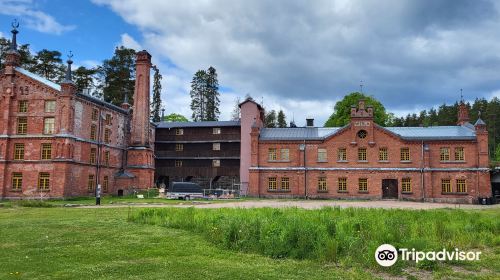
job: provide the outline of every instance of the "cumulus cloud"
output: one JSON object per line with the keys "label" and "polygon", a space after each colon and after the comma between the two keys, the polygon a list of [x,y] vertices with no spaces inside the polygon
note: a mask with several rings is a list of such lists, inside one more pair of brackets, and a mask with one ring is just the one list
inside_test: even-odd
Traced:
{"label": "cumulus cloud", "polygon": [[[491,96],[493,92],[500,90],[498,75],[500,71],[500,31],[499,4],[494,1],[439,0],[413,1],[406,0],[366,1],[329,0],[307,1],[236,1],[222,0],[206,1],[190,0],[180,1],[150,0],[94,0],[94,3],[109,7],[127,22],[138,27],[143,35],[139,43],[165,65],[164,76],[179,75],[165,84],[167,103],[174,102],[178,107],[166,109],[175,111],[179,108],[189,108],[188,97],[190,79],[195,71],[213,66],[218,70],[220,84],[231,89],[226,100],[249,93],[256,99],[264,98],[265,106],[272,109],[284,109],[289,119],[294,113],[297,124],[309,114],[317,119],[316,124],[322,124],[331,112],[334,102],[350,92],[359,90],[359,82],[363,79],[364,91],[378,98],[390,111],[403,112],[456,101],[463,87],[466,99]],[[222,118],[229,118],[233,102],[224,105]]]}
{"label": "cumulus cloud", "polygon": [[125,33],[121,35],[121,41],[119,45],[123,46],[127,48],[131,48],[137,50],[137,51],[142,50],[142,48],[141,46],[133,37],[126,33]]}
{"label": "cumulus cloud", "polygon": [[36,6],[33,0],[0,0],[0,14],[17,17],[22,17],[22,20],[28,27],[43,33],[57,34],[58,35],[68,31],[72,30],[76,27],[73,25],[64,25],[58,22],[54,17],[34,8]]}

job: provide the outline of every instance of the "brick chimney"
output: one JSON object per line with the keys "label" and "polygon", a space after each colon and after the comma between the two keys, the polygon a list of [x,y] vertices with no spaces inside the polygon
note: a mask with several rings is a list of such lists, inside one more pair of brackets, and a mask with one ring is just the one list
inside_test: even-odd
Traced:
{"label": "brick chimney", "polygon": [[464,125],[464,124],[469,122],[470,120],[469,116],[469,112],[468,108],[462,100],[459,105],[458,109],[457,124],[458,125]]}
{"label": "brick chimney", "polygon": [[150,104],[150,78],[151,60],[151,56],[147,51],[143,50],[136,54],[136,75],[133,111],[131,127],[131,144],[134,146],[142,146],[144,147],[149,146]]}

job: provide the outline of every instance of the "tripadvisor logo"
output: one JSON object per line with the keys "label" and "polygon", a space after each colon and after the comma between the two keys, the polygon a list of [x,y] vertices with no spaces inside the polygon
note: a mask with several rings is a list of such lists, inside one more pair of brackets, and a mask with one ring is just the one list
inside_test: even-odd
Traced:
{"label": "tripadvisor logo", "polygon": [[424,260],[435,261],[443,261],[447,260],[452,261],[478,261],[482,252],[476,252],[468,251],[470,252],[461,251],[455,247],[455,250],[451,251],[444,249],[440,251],[430,251],[426,252],[420,251],[416,251],[413,247],[412,251],[406,248],[400,248],[398,255],[398,250],[393,246],[389,244],[383,244],[378,247],[375,252],[375,259],[380,266],[389,267],[395,264],[399,255],[401,260],[406,261],[411,260],[417,263]]}

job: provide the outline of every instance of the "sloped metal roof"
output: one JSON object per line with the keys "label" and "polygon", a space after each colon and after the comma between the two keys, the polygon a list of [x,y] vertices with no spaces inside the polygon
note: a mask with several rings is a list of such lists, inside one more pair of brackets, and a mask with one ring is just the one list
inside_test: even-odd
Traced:
{"label": "sloped metal roof", "polygon": [[177,128],[196,127],[221,127],[236,126],[240,126],[240,121],[202,121],[200,122],[160,122],[155,124],[157,124],[157,128]]}
{"label": "sloped metal roof", "polygon": [[[475,131],[467,126],[436,126],[432,127],[380,127],[406,140],[472,140],[476,139]],[[312,127],[302,127],[298,128],[265,128],[261,129],[260,140],[324,140],[337,132],[343,128],[335,127],[324,128]]]}
{"label": "sloped metal roof", "polygon": [[388,130],[404,139],[411,140],[473,140],[476,138],[475,131],[465,126],[433,126],[429,127],[385,127],[386,130]]}
{"label": "sloped metal roof", "polygon": [[20,73],[29,77],[50,87],[58,91],[61,91],[61,87],[60,85],[50,81],[36,74],[30,72],[24,69],[19,67],[15,67],[15,70]]}
{"label": "sloped metal roof", "polygon": [[262,140],[322,140],[333,134],[337,132],[341,128],[336,128],[328,127],[330,128],[307,127],[301,127],[299,128],[265,128],[261,129],[260,138]]}

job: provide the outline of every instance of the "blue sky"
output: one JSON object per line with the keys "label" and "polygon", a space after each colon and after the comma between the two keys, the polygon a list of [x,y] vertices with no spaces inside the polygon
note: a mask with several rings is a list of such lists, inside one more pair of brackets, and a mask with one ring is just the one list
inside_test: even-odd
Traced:
{"label": "blue sky", "polygon": [[191,116],[189,94],[191,78],[198,69],[217,68],[221,89],[221,120],[228,119],[237,98],[243,99],[247,93],[263,103],[267,109],[284,110],[289,120],[293,114],[298,125],[303,125],[307,116],[315,117],[317,125],[322,125],[333,110],[334,104],[346,94],[359,90],[360,79],[364,82],[363,90],[381,101],[389,111],[399,115],[415,112],[459,100],[461,87],[466,100],[472,101],[476,98],[500,97],[500,2],[491,0],[274,0],[239,1],[235,0],[80,0],[74,1],[50,0],[0,0],[0,32],[9,36],[10,24],[14,17],[21,21],[19,43],[29,43],[34,51],[44,48],[58,50],[65,54],[72,50],[76,64],[90,66],[110,57],[117,45],[148,50],[164,76],[162,98],[167,113],[174,112]]}

